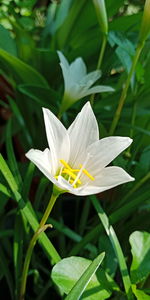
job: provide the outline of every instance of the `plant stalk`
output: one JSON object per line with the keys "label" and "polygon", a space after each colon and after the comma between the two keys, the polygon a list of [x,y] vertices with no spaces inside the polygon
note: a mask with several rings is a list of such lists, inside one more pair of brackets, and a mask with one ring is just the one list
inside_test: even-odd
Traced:
{"label": "plant stalk", "polygon": [[133,59],[132,65],[129,73],[123,88],[120,99],[118,105],[117,109],[114,116],[110,129],[109,134],[112,135],[113,135],[118,123],[126,98],[130,83],[132,77],[136,67],[139,57],[144,46],[144,42],[138,44],[135,55]]}
{"label": "plant stalk", "polygon": [[[97,66],[97,70],[100,70],[103,59],[106,46],[107,42],[107,35],[105,34],[103,34],[102,46],[101,47],[99,56]],[[92,105],[93,107],[95,96],[95,94],[92,94],[90,98],[91,107]]]}
{"label": "plant stalk", "polygon": [[20,300],[24,300],[25,298],[26,287],[27,279],[28,272],[32,254],[34,247],[39,236],[41,232],[45,231],[47,228],[48,227],[52,226],[50,225],[45,225],[45,224],[56,201],[56,200],[60,194],[60,193],[55,193],[53,188],[53,192],[51,196],[50,200],[43,216],[40,223],[38,228],[34,234],[29,244],[25,258],[22,275],[20,293]]}

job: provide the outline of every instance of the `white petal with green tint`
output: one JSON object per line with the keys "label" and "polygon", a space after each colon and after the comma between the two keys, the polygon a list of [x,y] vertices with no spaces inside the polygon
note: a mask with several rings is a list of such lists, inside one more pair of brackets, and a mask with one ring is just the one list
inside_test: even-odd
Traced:
{"label": "white petal with green tint", "polygon": [[86,89],[88,86],[88,88],[92,86],[101,76],[101,71],[99,70],[95,71],[94,71],[90,73],[83,77],[81,81],[80,80],[80,84],[86,86]]}
{"label": "white petal with green tint", "polygon": [[[114,89],[113,88],[108,86],[99,85],[94,87],[93,87],[87,90],[84,94],[84,97],[89,95],[98,93],[107,92],[114,92]],[[83,94],[81,94],[82,95],[83,97]]]}
{"label": "white petal with green tint", "polygon": [[60,109],[60,115],[65,111],[78,100],[94,93],[108,92],[112,92],[115,90],[108,86],[101,86],[99,85],[92,88],[90,87],[100,78],[101,74],[101,71],[97,70],[89,73],[88,75],[87,71],[86,66],[82,58],[78,58],[73,61],[70,65],[64,56],[60,51],[57,51],[60,61],[60,65],[62,69],[64,80],[65,87],[64,88],[64,93],[63,98]]}
{"label": "white petal with green tint", "polygon": [[72,76],[72,81],[76,83],[79,83],[84,76],[86,75],[87,71],[86,66],[82,58],[78,57],[80,58],[78,58],[73,62],[70,64],[69,71],[71,78]]}

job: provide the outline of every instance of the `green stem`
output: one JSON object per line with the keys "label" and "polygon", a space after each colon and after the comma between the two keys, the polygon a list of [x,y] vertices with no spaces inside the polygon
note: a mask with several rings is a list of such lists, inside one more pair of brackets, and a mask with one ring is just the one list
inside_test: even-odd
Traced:
{"label": "green stem", "polygon": [[144,42],[139,44],[138,44],[134,58],[132,64],[130,71],[127,78],[124,86],[122,91],[118,106],[113,119],[110,130],[109,134],[112,136],[117,126],[121,113],[122,109],[126,99],[127,94],[131,79],[135,70],[136,66],[137,63],[142,50],[144,46]]}
{"label": "green stem", "polygon": [[23,268],[21,283],[20,296],[20,300],[24,300],[26,288],[27,277],[30,263],[33,250],[37,240],[41,232],[45,231],[47,227],[51,226],[49,225],[45,225],[45,224],[56,201],[56,200],[60,194],[61,193],[57,192],[53,189],[53,193],[52,194],[49,202],[45,212],[42,218],[38,228],[34,234],[29,244],[26,255]]}
{"label": "green stem", "polygon": [[[97,69],[98,71],[101,67],[102,62],[104,55],[105,50],[107,41],[107,36],[105,33],[103,36],[102,45],[101,47],[99,56],[97,65]],[[92,107],[94,102],[95,96],[95,94],[92,94],[90,98],[90,101]]]}
{"label": "green stem", "polygon": [[94,195],[90,197],[95,208],[101,221],[104,228],[111,242],[117,256],[121,274],[125,290],[128,300],[129,300],[133,299],[132,294],[131,283],[130,278],[128,272],[127,266],[125,260],[120,244],[115,232],[113,228],[109,223],[109,219],[106,214],[103,210],[99,202],[96,197]]}

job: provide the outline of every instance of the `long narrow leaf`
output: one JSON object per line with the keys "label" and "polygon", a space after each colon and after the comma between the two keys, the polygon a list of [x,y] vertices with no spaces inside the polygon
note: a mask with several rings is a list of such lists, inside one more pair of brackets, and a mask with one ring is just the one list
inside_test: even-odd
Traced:
{"label": "long narrow leaf", "polygon": [[[14,195],[14,198],[15,200],[18,204],[22,214],[23,214],[28,221],[33,230],[36,231],[39,225],[39,224],[35,215],[34,211],[30,202],[25,203],[21,195],[18,191],[18,187],[16,182],[11,172],[1,154],[0,155],[0,169],[9,185]],[[40,243],[47,254],[49,259],[53,258],[53,262],[57,263],[60,259],[60,257],[56,250],[52,244],[47,237],[45,233],[42,233],[39,238]]]}
{"label": "long narrow leaf", "polygon": [[94,259],[94,260],[89,266],[77,282],[65,299],[66,300],[76,300],[80,299],[80,298],[89,282],[91,278],[95,273],[98,268],[102,262],[104,258],[105,254],[106,253],[102,253]]}

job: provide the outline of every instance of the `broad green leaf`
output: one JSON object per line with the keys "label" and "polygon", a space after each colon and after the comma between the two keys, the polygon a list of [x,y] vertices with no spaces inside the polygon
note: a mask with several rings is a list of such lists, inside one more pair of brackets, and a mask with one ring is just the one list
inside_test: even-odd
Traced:
{"label": "broad green leaf", "polygon": [[15,41],[11,36],[8,30],[1,25],[0,26],[0,48],[1,48],[6,51],[10,53],[11,54],[16,56],[16,46]]}
{"label": "broad green leaf", "polygon": [[[90,300],[101,299],[101,300],[109,298],[111,293],[111,289],[109,284],[106,278],[100,269],[95,276],[95,273],[99,265],[102,261],[104,257],[104,253],[101,253],[93,262],[87,259],[80,257],[70,257],[63,259],[53,267],[52,272],[52,279],[57,285],[60,289],[60,290],[69,295],[65,299],[69,300],[74,299],[79,299],[82,294],[82,299],[86,299]],[[85,288],[85,292],[83,292]]]}
{"label": "broad green leaf", "polygon": [[129,240],[131,245],[132,259],[131,269],[130,269],[132,281],[134,283],[138,283],[146,279],[150,273],[150,233],[146,232],[135,231],[130,235],[130,239]]}
{"label": "broad green leaf", "polygon": [[7,66],[12,74],[15,78],[18,83],[22,82],[30,84],[30,83],[40,85],[44,87],[48,87],[48,84],[44,77],[37,71],[29,65],[23,62],[19,59],[12,55],[2,49],[0,49],[0,61],[4,62]]}

